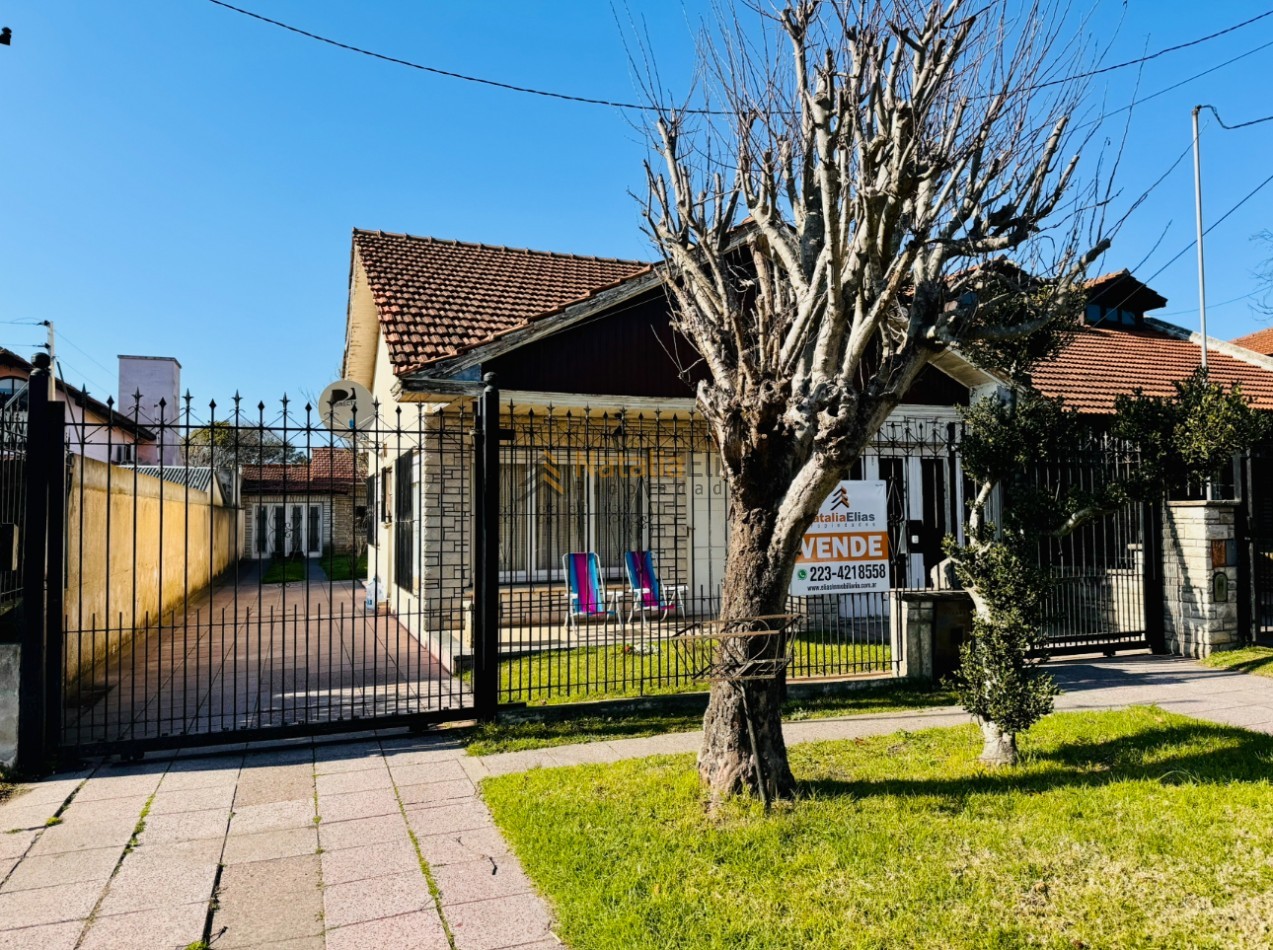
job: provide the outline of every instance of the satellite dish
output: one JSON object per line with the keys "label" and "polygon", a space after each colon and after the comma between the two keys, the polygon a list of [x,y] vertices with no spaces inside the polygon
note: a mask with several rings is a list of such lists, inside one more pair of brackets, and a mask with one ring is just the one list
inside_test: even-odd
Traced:
{"label": "satellite dish", "polygon": [[364,431],[374,424],[376,413],[372,395],[364,386],[351,380],[340,380],[328,385],[322,393],[319,402],[319,413],[324,424],[334,433],[341,434]]}

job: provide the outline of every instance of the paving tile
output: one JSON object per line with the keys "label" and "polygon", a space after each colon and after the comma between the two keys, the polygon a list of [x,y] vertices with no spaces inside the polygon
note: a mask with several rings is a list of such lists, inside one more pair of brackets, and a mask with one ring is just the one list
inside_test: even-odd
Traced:
{"label": "paving tile", "polygon": [[318,806],[319,814],[324,822],[358,819],[399,813],[400,808],[397,797],[392,787],[367,789],[363,791],[324,795],[320,794]]}
{"label": "paving tile", "polygon": [[218,907],[213,920],[212,932],[224,931],[214,944],[218,949],[252,947],[319,935],[323,930],[323,902],[320,887],[320,866],[317,854],[227,866],[223,871],[218,892]]}
{"label": "paving tile", "polygon": [[205,903],[210,899],[216,882],[217,866],[216,861],[194,864],[181,858],[156,853],[148,860],[135,854],[128,856],[113,879],[99,909],[99,914],[112,915],[174,906],[201,901]]}
{"label": "paving tile", "polygon": [[487,857],[501,858],[509,853],[507,842],[494,826],[455,833],[421,836],[417,837],[423,857],[431,868],[453,863],[464,863]]}
{"label": "paving tile", "polygon": [[[325,950],[326,943],[322,934],[294,939],[253,944],[244,948],[244,950]],[[376,950],[392,950],[388,947],[381,947]],[[214,943],[213,947],[219,947],[220,943]]]}
{"label": "paving tile", "polygon": [[119,774],[108,772],[98,773],[88,780],[76,795],[75,802],[79,803],[117,798],[136,797],[147,797],[155,791],[164,775],[165,768],[153,768],[141,773],[130,772]]}
{"label": "paving tile", "polygon": [[312,770],[314,759],[313,741],[306,739],[292,747],[249,748],[249,753],[245,758],[243,764],[244,775],[268,767],[299,765],[306,765]]}
{"label": "paving tile", "polygon": [[383,767],[383,763],[380,742],[349,744],[340,746],[316,747],[314,759],[315,769],[318,775],[325,775]]}
{"label": "paving tile", "polygon": [[316,781],[316,787],[321,801],[323,796],[361,791],[377,788],[390,788],[392,784],[388,770],[382,767],[330,774],[318,774]]}
{"label": "paving tile", "polygon": [[401,814],[337,822],[320,822],[319,827],[319,836],[320,846],[326,851],[399,840],[408,838],[407,829]]}
{"label": "paving tile", "polygon": [[448,940],[435,910],[431,909],[389,917],[385,917],[329,930],[326,935],[326,950],[388,950],[392,948],[410,948],[414,950],[450,950]]}
{"label": "paving tile", "polygon": [[488,810],[480,801],[471,800],[454,803],[414,806],[406,809],[408,823],[417,836],[445,834],[492,826],[492,820]]}
{"label": "paving tile", "polygon": [[473,783],[478,783],[483,779],[492,775],[492,773],[483,759],[470,757],[460,760],[460,764],[464,773]]}
{"label": "paving tile", "polygon": [[162,787],[154,797],[149,811],[150,815],[196,811],[217,808],[229,809],[234,799],[235,793],[234,785],[224,785],[170,791]]}
{"label": "paving tile", "polygon": [[413,870],[420,874],[419,858],[405,833],[398,840],[336,850],[324,850],[321,856],[323,883],[325,887],[405,872]]}
{"label": "paving tile", "polygon": [[329,928],[434,908],[427,881],[417,865],[414,870],[324,887],[324,920]]}
{"label": "paving tile", "polygon": [[467,779],[467,775],[460,760],[451,759],[443,761],[430,762],[421,764],[409,764],[397,765],[391,761],[390,768],[394,783],[399,786]]}
{"label": "paving tile", "polygon": [[227,865],[317,853],[318,846],[318,829],[311,823],[308,827],[290,828],[245,834],[231,834],[226,840],[222,862]]}
{"label": "paving tile", "polygon": [[79,920],[70,922],[45,925],[15,930],[0,931],[0,950],[73,950],[87,921]]}
{"label": "paving tile", "polygon": [[457,741],[449,741],[445,743],[432,744],[422,748],[408,748],[405,744],[396,746],[392,743],[386,741],[382,746],[385,763],[392,769],[417,765],[431,764],[462,759],[466,754],[462,745]]}
{"label": "paving tile", "polygon": [[1273,722],[1273,706],[1246,705],[1220,710],[1212,713],[1207,717],[1217,722],[1238,726],[1252,726]]}
{"label": "paving tile", "polygon": [[225,836],[230,816],[229,808],[214,808],[188,812],[180,812],[147,816],[145,827],[141,835],[141,840],[148,844],[185,841],[207,838],[221,839]]}
{"label": "paving tile", "polygon": [[45,827],[47,821],[55,815],[58,806],[50,803],[38,803],[18,808],[10,808],[0,813],[0,833],[5,833],[39,829]]}
{"label": "paving tile", "polygon": [[8,808],[53,804],[59,806],[75,791],[79,788],[88,777],[88,773],[78,773],[73,777],[63,777],[18,786],[6,801],[0,804],[0,817]]}
{"label": "paving tile", "polygon": [[260,832],[312,826],[315,818],[314,803],[311,796],[303,799],[251,805],[240,808],[236,806],[230,825],[230,834],[248,834]]}
{"label": "paving tile", "polygon": [[200,902],[149,909],[145,911],[97,916],[87,930],[78,950],[134,950],[138,948],[183,948],[202,938],[209,904],[206,899]]}
{"label": "paving tile", "polygon": [[214,764],[210,764],[203,760],[189,760],[175,765],[164,778],[162,788],[166,791],[174,791],[223,785],[237,785],[240,769],[236,766],[228,768],[223,760],[219,760]]}
{"label": "paving tile", "polygon": [[121,854],[121,847],[109,847],[51,854],[26,858],[16,868],[2,888],[5,893],[64,884],[99,881],[104,883],[115,869]]}
{"label": "paving tile", "polygon": [[568,766],[580,764],[593,764],[613,762],[619,760],[619,753],[608,742],[592,742],[559,747],[547,750],[548,758],[554,766]]}
{"label": "paving tile", "polygon": [[453,905],[529,893],[533,888],[513,855],[504,855],[497,858],[486,858],[474,861],[441,865],[431,869],[440,893],[441,904],[445,908]]}
{"label": "paving tile", "polygon": [[447,910],[447,919],[455,938],[456,950],[499,950],[552,939],[550,915],[545,904],[534,894],[520,895],[457,905]]}
{"label": "paving tile", "polygon": [[132,836],[137,820],[135,815],[130,821],[92,822],[66,822],[47,829],[35,840],[28,853],[32,857],[49,854],[77,851],[101,847],[116,846],[123,849]]}
{"label": "paving tile", "polygon": [[246,771],[238,784],[235,799],[236,808],[312,797],[314,790],[314,778],[311,768],[280,767],[251,772]]}
{"label": "paving tile", "polygon": [[87,918],[96,904],[102,889],[101,884],[92,882],[61,885],[27,891],[0,894],[0,930],[5,930]]}
{"label": "paving tile", "polygon": [[444,803],[452,800],[473,798],[476,794],[476,788],[470,780],[465,778],[458,780],[435,782],[398,787],[398,796],[404,805]]}

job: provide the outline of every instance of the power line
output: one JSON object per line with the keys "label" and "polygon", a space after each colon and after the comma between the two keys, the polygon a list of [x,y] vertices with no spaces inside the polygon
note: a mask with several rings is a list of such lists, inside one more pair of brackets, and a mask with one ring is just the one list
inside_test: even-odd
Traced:
{"label": "power line", "polygon": [[1232,125],[1226,124],[1214,106],[1207,104],[1197,107],[1200,109],[1205,109],[1211,112],[1220,126],[1227,130],[1236,130],[1245,128],[1271,121],[1273,121],[1273,115],[1267,116],[1244,122]]}
{"label": "power line", "polygon": [[[207,0],[216,6],[324,44],[386,62],[445,77],[515,92],[566,101],[621,109],[652,112],[663,111],[660,106],[576,95],[518,85],[452,71],[381,53],[318,34],[234,5],[223,0]],[[1164,48],[1137,58],[1061,78],[1024,87],[1017,92],[1027,92],[1064,84],[1142,64],[1172,53],[1199,45],[1244,28],[1273,15],[1271,9],[1229,27],[1189,41]],[[697,114],[729,114],[723,110],[689,109],[683,111]]]}
{"label": "power line", "polygon": [[[1273,181],[1273,175],[1270,175],[1259,184],[1214,222],[1203,231],[1204,237],[1221,224],[1247,202]],[[1158,276],[1179,258],[1196,246],[1197,240],[1192,240],[1153,274],[1144,283],[1148,283]]]}

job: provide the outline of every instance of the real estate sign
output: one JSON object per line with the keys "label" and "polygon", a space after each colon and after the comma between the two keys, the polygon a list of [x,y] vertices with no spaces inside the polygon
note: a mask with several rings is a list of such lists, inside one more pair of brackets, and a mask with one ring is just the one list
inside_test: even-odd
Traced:
{"label": "real estate sign", "polygon": [[792,595],[859,593],[887,591],[889,587],[889,554],[885,481],[841,481],[826,500],[802,540],[790,588]]}

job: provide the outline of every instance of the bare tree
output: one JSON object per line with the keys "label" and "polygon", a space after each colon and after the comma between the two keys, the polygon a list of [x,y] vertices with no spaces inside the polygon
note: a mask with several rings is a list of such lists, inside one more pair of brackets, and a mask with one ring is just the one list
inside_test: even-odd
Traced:
{"label": "bare tree", "polygon": [[[730,493],[728,552],[721,615],[729,619],[782,611],[800,538],[830,490],[850,469],[927,363],[951,346],[990,348],[1026,336],[1055,332],[1058,316],[1086,267],[1108,244],[1095,234],[1100,193],[1094,184],[1080,193],[1070,119],[1081,91],[1073,78],[1083,54],[1050,4],[995,0],[790,0],[777,12],[755,11],[759,27],[728,21],[702,48],[709,110],[659,109],[649,131],[658,158],[648,165],[647,225],[667,265],[675,325],[697,350],[711,374],[698,388],[698,403],[719,448]],[[698,771],[715,799],[756,789],[751,756],[759,755],[771,796],[790,796],[794,790],[779,720],[785,682],[712,689]],[[1029,307],[1003,297],[1011,281],[985,281],[986,262],[1009,255],[1031,273]],[[758,724],[753,751],[744,719],[744,698]],[[733,661],[761,646],[743,640]]]}

